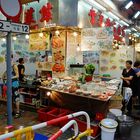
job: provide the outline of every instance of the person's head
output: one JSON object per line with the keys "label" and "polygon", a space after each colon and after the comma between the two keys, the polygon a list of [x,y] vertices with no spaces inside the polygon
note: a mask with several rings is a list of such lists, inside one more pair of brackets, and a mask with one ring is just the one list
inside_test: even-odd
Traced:
{"label": "person's head", "polygon": [[134,64],[135,69],[136,68],[140,68],[140,61],[136,61]]}
{"label": "person's head", "polygon": [[132,61],[131,60],[127,60],[126,63],[126,68],[129,69],[132,67]]}
{"label": "person's head", "polygon": [[24,59],[23,58],[19,58],[19,62],[20,64],[24,64]]}

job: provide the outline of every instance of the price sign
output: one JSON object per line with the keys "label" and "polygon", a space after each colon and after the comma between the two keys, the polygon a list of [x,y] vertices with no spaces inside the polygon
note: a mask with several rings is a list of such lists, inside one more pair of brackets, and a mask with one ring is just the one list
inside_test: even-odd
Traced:
{"label": "price sign", "polygon": [[0,20],[0,31],[8,32],[23,33],[28,34],[29,32],[29,25],[16,23],[6,21]]}

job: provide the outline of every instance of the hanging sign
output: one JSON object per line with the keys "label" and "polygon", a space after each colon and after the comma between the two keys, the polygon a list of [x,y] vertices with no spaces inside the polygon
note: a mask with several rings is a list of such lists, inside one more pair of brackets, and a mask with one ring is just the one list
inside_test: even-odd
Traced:
{"label": "hanging sign", "polygon": [[6,21],[0,20],[0,31],[4,31],[8,32],[12,31],[10,32],[21,33],[25,33],[25,34],[29,33],[29,25],[16,23]]}
{"label": "hanging sign", "polygon": [[19,14],[20,16],[22,10],[22,6],[20,0],[0,0],[0,11],[8,18],[12,20],[13,18],[16,19],[14,18],[19,17]]}

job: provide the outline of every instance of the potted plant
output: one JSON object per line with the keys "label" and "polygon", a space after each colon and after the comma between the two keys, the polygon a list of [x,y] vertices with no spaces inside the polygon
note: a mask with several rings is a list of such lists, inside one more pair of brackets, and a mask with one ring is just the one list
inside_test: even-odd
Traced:
{"label": "potted plant", "polygon": [[83,67],[85,67],[86,75],[85,79],[87,82],[92,81],[92,77],[95,70],[95,66],[92,64],[87,64]]}

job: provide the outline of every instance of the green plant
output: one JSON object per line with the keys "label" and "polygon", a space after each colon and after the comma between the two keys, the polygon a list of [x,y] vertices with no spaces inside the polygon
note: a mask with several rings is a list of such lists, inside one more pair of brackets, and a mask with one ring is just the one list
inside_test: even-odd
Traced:
{"label": "green plant", "polygon": [[87,64],[83,67],[85,67],[86,73],[86,74],[90,75],[94,75],[93,74],[95,70],[95,66],[92,64]]}

